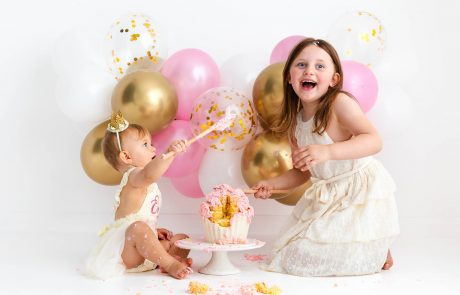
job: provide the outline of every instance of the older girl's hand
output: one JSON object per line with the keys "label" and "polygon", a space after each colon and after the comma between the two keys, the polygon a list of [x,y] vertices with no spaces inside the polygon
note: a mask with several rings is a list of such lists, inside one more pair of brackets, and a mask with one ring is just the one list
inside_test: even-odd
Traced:
{"label": "older girl's hand", "polygon": [[271,191],[273,188],[273,187],[269,182],[265,181],[260,181],[259,183],[252,187],[252,189],[257,190],[254,194],[254,197],[257,198],[262,199],[266,199],[270,197],[271,195]]}
{"label": "older girl's hand", "polygon": [[328,145],[309,145],[296,149],[292,154],[293,166],[303,172],[308,170],[315,165],[330,160],[330,150]]}

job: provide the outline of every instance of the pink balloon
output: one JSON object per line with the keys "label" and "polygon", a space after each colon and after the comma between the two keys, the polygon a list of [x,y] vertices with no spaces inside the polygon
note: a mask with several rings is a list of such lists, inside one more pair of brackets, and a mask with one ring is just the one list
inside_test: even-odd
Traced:
{"label": "pink balloon", "polygon": [[172,184],[176,189],[179,192],[184,195],[188,197],[195,198],[199,198],[204,197],[204,194],[201,189],[199,181],[198,172],[190,174],[184,177],[176,178],[172,178],[171,180]]}
{"label": "pink balloon", "polygon": [[347,60],[342,62],[342,66],[344,77],[343,86],[343,90],[344,90],[352,94],[357,100],[362,110],[366,113],[372,108],[376,101],[378,92],[378,83],[376,78],[372,71],[365,65],[355,61]]}
{"label": "pink balloon", "polygon": [[292,49],[301,41],[306,38],[305,36],[297,35],[292,35],[294,36],[290,36],[283,39],[276,45],[272,51],[270,58],[270,64],[272,64],[280,62],[285,62],[287,59]]}
{"label": "pink balloon", "polygon": [[[197,172],[206,149],[196,142],[189,146],[185,153],[176,155],[172,163],[164,175],[167,177],[182,177]],[[174,140],[181,139],[189,139],[193,137],[193,135],[188,122],[181,120],[174,120],[166,129],[156,134],[152,135],[152,143],[157,149],[157,155],[159,156],[166,151],[169,146]]]}
{"label": "pink balloon", "polygon": [[194,100],[202,93],[211,88],[219,86],[220,82],[220,74],[218,66],[208,54],[198,49],[183,49],[174,54],[166,60],[162,67],[161,72],[174,86],[177,94],[179,104],[176,119],[188,120],[191,112]]}

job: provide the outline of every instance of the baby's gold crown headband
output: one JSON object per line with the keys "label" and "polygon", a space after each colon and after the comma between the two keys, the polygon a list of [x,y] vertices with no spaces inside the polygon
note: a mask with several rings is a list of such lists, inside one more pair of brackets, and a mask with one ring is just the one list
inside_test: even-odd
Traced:
{"label": "baby's gold crown headband", "polygon": [[108,122],[107,130],[113,133],[116,133],[118,146],[119,147],[119,151],[122,151],[120,138],[119,133],[127,129],[129,125],[129,122],[125,119],[123,117],[120,111],[117,112],[119,113],[112,112],[111,119],[109,123]]}

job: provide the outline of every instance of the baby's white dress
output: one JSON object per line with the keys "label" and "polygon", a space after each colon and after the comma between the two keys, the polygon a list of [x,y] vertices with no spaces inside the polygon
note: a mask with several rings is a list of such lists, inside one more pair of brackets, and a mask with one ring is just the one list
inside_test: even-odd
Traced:
{"label": "baby's white dress", "polygon": [[[312,185],[299,200],[275,244],[270,262],[261,267],[265,270],[301,276],[337,276],[369,274],[379,272],[386,260],[387,253],[392,242],[399,233],[398,215],[394,196],[395,186],[391,177],[384,167],[373,156],[352,160],[332,160],[316,165],[310,169]],[[311,144],[329,144],[334,143],[325,131],[321,136],[313,132],[313,119],[303,123],[299,112],[295,134],[299,147]]]}
{"label": "baby's white dress", "polygon": [[[161,193],[156,182],[148,187],[145,199],[139,211],[119,219],[104,228],[102,232],[99,234],[100,238],[96,246],[92,251],[85,263],[85,274],[89,276],[101,279],[106,279],[118,276],[126,272],[139,272],[154,269],[157,265],[146,259],[143,264],[133,269],[126,269],[121,257],[124,246],[125,238],[125,233],[128,227],[133,223],[137,221],[142,221],[149,225],[156,236],[157,220],[161,205]],[[118,190],[115,197],[115,212],[120,204],[120,193],[128,181],[129,174],[133,171],[134,167],[124,173]]]}

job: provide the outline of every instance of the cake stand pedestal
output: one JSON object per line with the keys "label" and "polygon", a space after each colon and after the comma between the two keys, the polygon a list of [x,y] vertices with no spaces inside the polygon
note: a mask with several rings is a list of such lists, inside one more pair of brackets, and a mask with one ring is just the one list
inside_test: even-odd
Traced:
{"label": "cake stand pedestal", "polygon": [[240,273],[240,270],[233,265],[229,259],[227,251],[238,251],[249,250],[259,248],[265,245],[265,242],[249,238],[245,244],[228,244],[224,245],[209,243],[202,239],[197,239],[189,238],[187,239],[179,240],[175,242],[176,246],[184,249],[199,250],[212,253],[211,259],[209,261],[206,265],[198,270],[201,274],[216,275],[230,275]]}

